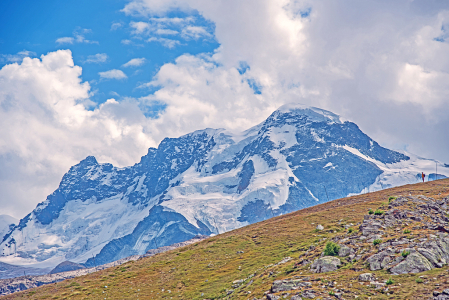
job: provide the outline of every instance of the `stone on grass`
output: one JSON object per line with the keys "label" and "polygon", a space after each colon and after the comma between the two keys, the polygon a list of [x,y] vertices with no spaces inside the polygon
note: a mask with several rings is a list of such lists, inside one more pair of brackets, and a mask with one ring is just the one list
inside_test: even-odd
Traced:
{"label": "stone on grass", "polygon": [[301,285],[302,287],[301,280],[297,279],[288,279],[284,280],[275,280],[271,288],[272,293],[274,293],[286,291],[290,291],[296,289],[298,289]]}
{"label": "stone on grass", "polygon": [[424,256],[417,252],[416,252],[409,254],[405,260],[390,269],[390,272],[396,275],[403,274],[413,273],[417,273],[427,271],[432,269],[432,265]]}
{"label": "stone on grass", "polygon": [[339,245],[340,247],[339,251],[338,256],[343,257],[344,257],[348,256],[354,252],[355,251],[351,248],[345,245]]}
{"label": "stone on grass", "polygon": [[320,230],[318,231],[324,230],[324,227],[320,224],[319,223],[316,227],[316,230]]}
{"label": "stone on grass", "polygon": [[374,277],[372,273],[364,273],[359,275],[358,280],[361,281],[365,282],[374,281]]}
{"label": "stone on grass", "polygon": [[337,270],[341,263],[340,259],[336,257],[329,256],[325,256],[315,260],[312,264],[311,268],[313,273],[323,273]]}

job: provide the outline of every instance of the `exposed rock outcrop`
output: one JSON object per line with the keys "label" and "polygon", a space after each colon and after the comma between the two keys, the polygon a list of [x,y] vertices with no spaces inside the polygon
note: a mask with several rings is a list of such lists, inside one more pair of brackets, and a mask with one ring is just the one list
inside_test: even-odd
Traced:
{"label": "exposed rock outcrop", "polygon": [[317,273],[323,273],[337,270],[341,263],[340,259],[336,257],[329,256],[325,256],[315,260],[312,264],[311,268],[312,272]]}

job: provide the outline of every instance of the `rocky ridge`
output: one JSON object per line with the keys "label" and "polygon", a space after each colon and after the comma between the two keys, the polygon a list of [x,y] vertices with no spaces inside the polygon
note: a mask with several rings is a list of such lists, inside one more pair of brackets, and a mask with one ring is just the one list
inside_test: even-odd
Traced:
{"label": "rocky ridge", "polygon": [[[326,243],[334,246],[334,253],[326,253],[328,247],[323,251],[313,245],[295,262],[295,268],[314,273],[320,273],[324,276],[329,272],[334,272],[342,268],[349,268],[354,271],[366,271],[353,279],[354,283],[368,287],[387,295],[393,294],[400,286],[394,284],[394,275],[419,273],[447,266],[449,262],[449,197],[438,200],[424,196],[409,196],[390,197],[388,201],[375,210],[371,209],[364,217],[363,222],[357,224],[358,230],[354,224],[341,224],[345,233],[336,235]],[[329,281],[324,277],[318,278],[305,275],[274,281],[270,290],[266,292],[266,299],[272,300],[277,299],[343,299],[347,297],[354,297],[351,291],[341,287],[337,288],[337,282]],[[449,299],[449,289],[435,290],[429,299]],[[393,276],[388,279],[381,279],[373,273],[366,273],[367,269],[372,272],[385,270]],[[416,282],[426,282],[433,279],[424,275],[417,277]],[[319,232],[326,229],[319,224],[314,231]]]}

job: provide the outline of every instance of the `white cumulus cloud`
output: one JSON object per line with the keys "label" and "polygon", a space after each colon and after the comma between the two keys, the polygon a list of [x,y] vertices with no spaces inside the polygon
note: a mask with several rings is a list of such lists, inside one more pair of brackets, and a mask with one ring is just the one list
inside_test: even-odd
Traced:
{"label": "white cumulus cloud", "polygon": [[109,79],[118,79],[118,80],[127,78],[126,74],[122,71],[117,69],[114,69],[106,71],[102,72],[99,72],[100,78]]}
{"label": "white cumulus cloud", "polygon": [[138,67],[144,64],[146,60],[145,58],[135,58],[133,59],[132,59],[126,63],[121,66],[125,67]]}
{"label": "white cumulus cloud", "polygon": [[105,53],[100,53],[93,55],[89,55],[85,61],[85,63],[103,63],[107,61],[108,59],[108,55]]}
{"label": "white cumulus cloud", "polygon": [[148,147],[155,144],[151,137],[142,132],[149,131],[146,119],[140,110],[137,103],[132,100],[121,102],[111,99],[92,110],[86,109],[82,103],[88,101],[90,90],[89,83],[83,82],[80,78],[82,71],[81,67],[74,65],[70,50],[59,50],[37,58],[24,58],[21,64],[15,63],[4,66],[0,71],[0,129],[0,166],[0,189],[2,193],[0,204],[3,213],[21,217],[33,209],[38,202],[42,201],[57,187],[62,175],[73,165],[89,155],[95,155],[100,161],[113,163],[119,166],[134,164],[146,152]]}

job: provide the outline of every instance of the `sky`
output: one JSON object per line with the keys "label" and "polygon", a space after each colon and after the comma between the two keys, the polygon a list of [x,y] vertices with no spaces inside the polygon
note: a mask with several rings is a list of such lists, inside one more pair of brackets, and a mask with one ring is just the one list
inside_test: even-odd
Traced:
{"label": "sky", "polygon": [[295,102],[330,110],[357,124],[364,132],[385,147],[402,150],[449,164],[449,2],[445,0],[365,0],[313,0],[135,0],[59,1],[2,0],[0,4],[0,213],[22,218],[56,189],[64,173],[86,156],[93,155],[101,162],[123,167],[134,164],[165,137],[176,137],[203,128],[226,128],[230,130],[244,130],[261,122],[282,104]]}

